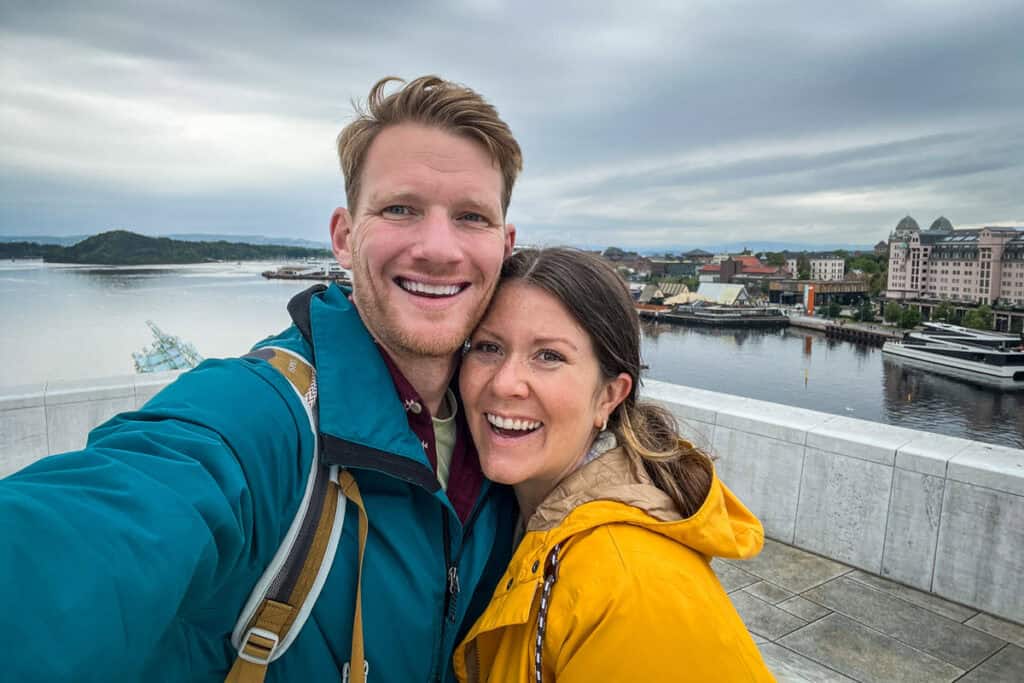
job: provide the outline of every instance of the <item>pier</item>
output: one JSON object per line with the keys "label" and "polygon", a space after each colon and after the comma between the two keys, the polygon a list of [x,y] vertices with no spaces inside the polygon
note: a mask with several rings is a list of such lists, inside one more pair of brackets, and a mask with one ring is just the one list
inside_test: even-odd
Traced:
{"label": "pier", "polygon": [[[643,395],[662,404],[679,419],[686,437],[715,456],[718,475],[762,521],[768,539],[761,555],[748,561],[714,560],[712,566],[779,681],[1016,681],[1024,665],[1024,451],[647,379]],[[0,389],[0,478],[47,455],[83,447],[88,430],[119,412],[137,409],[180,373],[168,372],[71,382],[65,381]]]}
{"label": "pier", "polygon": [[881,347],[885,342],[902,340],[903,334],[901,330],[881,326],[868,323],[840,322],[807,316],[789,316],[791,326],[821,331],[830,338]]}

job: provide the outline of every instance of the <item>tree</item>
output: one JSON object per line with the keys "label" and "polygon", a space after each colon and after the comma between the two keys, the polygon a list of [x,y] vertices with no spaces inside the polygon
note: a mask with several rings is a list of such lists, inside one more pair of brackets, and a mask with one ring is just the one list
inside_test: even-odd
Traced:
{"label": "tree", "polygon": [[891,323],[896,323],[900,321],[903,313],[903,310],[901,306],[895,302],[888,302],[884,308],[884,321]]}
{"label": "tree", "polygon": [[784,253],[780,252],[769,252],[766,256],[765,260],[768,265],[779,267],[786,265],[786,257]]}
{"label": "tree", "polygon": [[863,299],[856,310],[855,317],[858,320],[864,322],[872,322],[875,320],[874,307],[869,299]]}
{"label": "tree", "polygon": [[964,326],[981,330],[991,330],[993,323],[992,309],[988,305],[984,305],[967,312],[964,316],[962,322]]}
{"label": "tree", "polygon": [[874,257],[866,255],[846,259],[846,268],[848,271],[859,270],[870,275],[881,272],[881,269]]}
{"label": "tree", "polygon": [[908,307],[902,311],[899,322],[901,328],[908,329],[915,327],[921,322],[921,315],[919,310]]}
{"label": "tree", "polygon": [[885,287],[887,276],[885,272],[876,273],[869,275],[869,292],[872,297],[877,297]]}
{"label": "tree", "polygon": [[827,318],[838,318],[841,312],[841,307],[839,303],[833,301],[827,306],[826,313]]}
{"label": "tree", "polygon": [[948,322],[952,322],[954,318],[954,310],[952,305],[947,301],[942,301],[939,305],[934,308],[931,313],[931,319],[935,321]]}
{"label": "tree", "polygon": [[810,262],[806,253],[801,253],[797,259],[797,270],[798,272],[797,277],[801,280],[810,280]]}

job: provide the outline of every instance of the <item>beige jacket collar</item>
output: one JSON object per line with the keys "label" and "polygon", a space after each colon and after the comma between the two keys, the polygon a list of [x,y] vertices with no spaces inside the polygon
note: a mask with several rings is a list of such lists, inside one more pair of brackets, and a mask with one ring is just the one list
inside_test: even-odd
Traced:
{"label": "beige jacket collar", "polygon": [[527,532],[550,530],[559,525],[574,509],[587,503],[600,500],[618,502],[642,510],[659,521],[670,522],[682,519],[673,500],[655,485],[639,460],[629,456],[623,448],[615,447],[583,465],[568,476],[547,496],[528,521]]}

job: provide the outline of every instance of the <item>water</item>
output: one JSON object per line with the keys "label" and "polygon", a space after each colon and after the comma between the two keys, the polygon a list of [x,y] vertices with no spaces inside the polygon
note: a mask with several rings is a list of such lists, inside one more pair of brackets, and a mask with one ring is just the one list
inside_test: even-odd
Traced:
{"label": "water", "polygon": [[[246,352],[256,341],[289,325],[286,302],[312,282],[265,280],[258,273],[279,264],[255,263],[120,268],[55,265],[36,262],[0,262],[0,356],[5,362],[0,375],[0,387],[67,379],[83,379],[133,373],[131,354],[153,341],[144,320],[151,319],[166,332],[190,341],[206,357],[234,356]],[[844,415],[1024,449],[1024,392],[1014,394],[991,391],[892,363],[877,349],[826,339],[822,334],[791,328],[783,331],[716,330],[645,323],[644,353],[650,378]]]}
{"label": "water", "polygon": [[644,360],[649,366],[648,377],[695,387],[905,427],[1024,449],[1024,392],[1009,393],[986,389],[899,364],[882,354],[881,349],[826,338],[821,332],[791,327],[779,331],[694,328],[657,323],[644,323]]}

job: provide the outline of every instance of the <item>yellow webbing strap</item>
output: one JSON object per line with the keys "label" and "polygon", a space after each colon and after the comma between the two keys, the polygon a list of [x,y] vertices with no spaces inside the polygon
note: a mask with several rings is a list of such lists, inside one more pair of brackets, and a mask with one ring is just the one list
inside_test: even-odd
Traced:
{"label": "yellow webbing strap", "polygon": [[[338,484],[330,481],[312,543],[295,586],[291,593],[287,604],[264,598],[248,627],[249,636],[245,641],[224,683],[262,683],[265,678],[269,659],[276,644],[285,639],[301,607],[305,602],[323,563],[336,515],[338,499]],[[362,561],[362,554],[365,543],[363,528],[365,515],[360,497],[357,504],[360,509],[360,572]],[[356,497],[360,493],[349,473],[343,472],[351,481]],[[356,619],[361,619],[357,593]],[[359,643],[362,647],[362,632],[360,623]]]}
{"label": "yellow webbing strap", "polygon": [[[352,635],[349,683],[366,683],[361,598],[362,569],[368,533],[368,519],[359,488],[351,473],[342,469],[337,483],[330,481],[313,540],[298,579],[287,604],[264,598],[247,629],[248,636],[244,641],[236,659],[224,683],[264,683],[270,658],[276,645],[284,640],[307,597],[321,568],[330,539],[337,512],[338,497],[336,487],[340,486],[342,494],[359,508],[359,567]],[[274,349],[274,354],[268,361],[286,377],[305,398],[315,400],[315,393],[310,397],[311,388],[315,392],[314,373],[307,362]]]}
{"label": "yellow webbing strap", "polygon": [[300,356],[280,349],[273,348],[268,349],[272,354],[266,361],[288,379],[302,396],[306,396],[314,380],[314,371],[312,366]]}
{"label": "yellow webbing strap", "polygon": [[[264,598],[251,627],[253,631],[241,648],[239,653],[224,683],[262,683],[266,676],[268,660],[276,643],[282,640],[287,631],[287,626],[293,619],[295,610],[292,606]],[[273,634],[274,639],[258,633]]]}
{"label": "yellow webbing strap", "polygon": [[350,472],[344,470],[338,475],[343,494],[359,508],[359,561],[357,587],[352,632],[352,643],[351,647],[349,683],[366,683],[362,616],[361,609],[361,590],[363,563],[368,532],[368,518],[359,488]]}
{"label": "yellow webbing strap", "polygon": [[277,643],[284,641],[301,607],[306,600],[324,559],[337,509],[337,484],[331,481],[327,490],[314,536],[295,587],[289,596],[288,604],[264,598],[247,628],[248,637],[243,643],[235,662],[226,679],[226,683],[263,683],[270,657]]}

